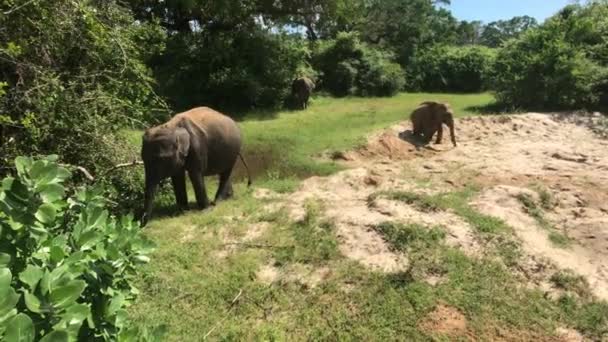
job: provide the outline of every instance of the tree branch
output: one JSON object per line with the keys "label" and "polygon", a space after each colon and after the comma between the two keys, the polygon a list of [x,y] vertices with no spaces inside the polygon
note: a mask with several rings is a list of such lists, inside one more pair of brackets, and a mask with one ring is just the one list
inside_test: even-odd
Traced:
{"label": "tree branch", "polygon": [[[135,166],[144,164],[143,161],[135,160],[129,163],[118,164],[107,170],[103,172],[101,172],[99,178],[103,177],[109,173],[118,169]],[[65,164],[60,164],[61,166],[74,169],[79,171],[91,182],[95,181],[95,177],[85,168],[77,165]]]}
{"label": "tree branch", "polygon": [[30,0],[7,11],[3,12],[4,15],[8,15],[36,1],[37,0]]}
{"label": "tree branch", "polygon": [[236,296],[232,301],[229,309],[224,317],[214,325],[212,329],[210,330],[204,335],[203,340],[206,340],[212,332],[226,320],[229,316],[236,303],[242,294],[244,290],[240,289],[238,294]]}

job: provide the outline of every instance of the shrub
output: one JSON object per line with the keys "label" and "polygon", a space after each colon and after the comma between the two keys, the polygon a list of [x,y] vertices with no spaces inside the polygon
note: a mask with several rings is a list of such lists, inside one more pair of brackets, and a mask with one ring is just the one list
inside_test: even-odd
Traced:
{"label": "shrub", "polygon": [[466,46],[462,47],[437,45],[418,52],[413,61],[408,73],[412,89],[433,92],[478,92],[486,89],[489,75],[495,56],[495,50],[481,46]]}
{"label": "shrub", "polygon": [[497,57],[493,80],[493,85],[497,93],[498,100],[509,105],[529,108],[550,109],[608,109],[608,42],[605,38],[608,33],[608,3],[604,1],[593,1],[584,6],[578,5],[569,5],[538,28],[527,32],[517,39],[507,42]]}
{"label": "shrub", "polygon": [[57,155],[37,160],[21,157],[14,160],[18,176],[4,178],[0,191],[0,336],[9,341],[32,341],[41,339],[45,341],[92,340],[135,340],[141,332],[128,325],[125,308],[138,292],[132,282],[138,265],[148,261],[148,254],[154,246],[141,235],[139,225],[129,216],[117,218],[109,214],[100,188],[82,188],[67,198],[64,182],[71,176],[70,172],[56,163]]}
{"label": "shrub", "polygon": [[359,78],[357,90],[359,95],[364,96],[394,96],[398,91],[403,89],[405,85],[404,71],[399,64],[390,62],[384,55],[378,54],[368,53],[366,57],[360,65]]}
{"label": "shrub", "polygon": [[166,96],[178,111],[201,105],[206,105],[229,111],[241,111],[256,108],[276,107],[284,103],[291,91],[291,83],[298,72],[306,69],[306,61],[308,50],[302,39],[285,34],[275,34],[257,27],[251,29],[209,33],[200,33],[174,36],[168,43],[167,53],[161,56],[153,63],[162,94]]}
{"label": "shrub", "polygon": [[14,159],[17,155],[58,154],[62,162],[83,166],[94,174],[115,164],[131,160],[115,160],[129,144],[114,133],[125,126],[141,126],[142,122],[153,120],[159,108],[166,111],[163,101],[154,94],[152,74],[144,63],[151,51],[162,50],[162,33],[151,24],[135,25],[130,12],[114,1],[66,1],[51,0],[31,2],[25,8],[0,17],[0,80],[4,81],[0,95],[0,176],[8,173]]}
{"label": "shrub", "polygon": [[366,44],[361,42],[356,33],[340,33],[335,40],[326,41],[318,48],[313,58],[313,63],[320,73],[320,86],[335,96],[357,95],[362,96],[391,96],[403,89],[405,82],[404,72],[398,64],[391,62],[394,57],[388,52],[375,51]]}

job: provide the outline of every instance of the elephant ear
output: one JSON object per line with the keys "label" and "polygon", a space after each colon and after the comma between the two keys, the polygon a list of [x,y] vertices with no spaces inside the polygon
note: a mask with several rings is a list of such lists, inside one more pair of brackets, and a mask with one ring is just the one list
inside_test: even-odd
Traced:
{"label": "elephant ear", "polygon": [[190,136],[188,131],[184,128],[181,128],[181,127],[176,129],[176,137],[177,153],[180,159],[181,160],[185,160],[188,154],[190,147]]}

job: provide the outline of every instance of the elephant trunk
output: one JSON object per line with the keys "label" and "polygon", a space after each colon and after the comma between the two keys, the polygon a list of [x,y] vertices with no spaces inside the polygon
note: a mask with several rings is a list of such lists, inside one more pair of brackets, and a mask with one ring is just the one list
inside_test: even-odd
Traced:
{"label": "elephant trunk", "polygon": [[150,217],[152,211],[153,205],[156,189],[158,185],[158,182],[151,180],[146,179],[145,195],[144,200],[144,209],[143,214],[141,220],[142,227],[146,225]]}

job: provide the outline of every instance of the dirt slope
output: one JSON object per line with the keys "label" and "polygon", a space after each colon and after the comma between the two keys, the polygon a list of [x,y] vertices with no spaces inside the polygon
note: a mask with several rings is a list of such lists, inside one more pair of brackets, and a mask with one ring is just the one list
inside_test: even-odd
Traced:
{"label": "dirt slope", "polygon": [[[522,115],[481,117],[460,119],[456,123],[459,146],[453,149],[446,136],[443,144],[417,148],[411,139],[409,122],[404,122],[369,138],[367,146],[355,151],[332,153],[331,157],[350,166],[349,170],[327,177],[314,177],[304,181],[299,190],[288,198],[286,204],[294,218],[302,217],[306,200],[313,199],[324,203],[325,215],[336,222],[341,253],[378,271],[395,272],[407,267],[407,255],[393,252],[373,226],[386,221],[409,222],[444,226],[448,231],[448,242],[473,256],[483,253],[483,244],[464,220],[450,212],[422,212],[410,205],[384,199],[369,200],[370,195],[382,190],[399,190],[430,194],[442,191],[452,191],[470,184],[481,185],[482,189],[471,205],[481,212],[504,220],[513,230],[531,264],[530,278],[535,285],[549,287],[542,273],[549,269],[572,269],[587,279],[593,294],[602,299],[608,299],[608,149],[608,141],[601,139],[586,126],[593,118],[576,122],[564,116],[534,113]],[[547,208],[542,209],[544,225],[522,205],[521,196],[532,199]],[[569,240],[568,246],[557,246],[551,240],[550,231]],[[544,200],[537,189],[545,189]],[[540,203],[550,197],[551,203]]]}

